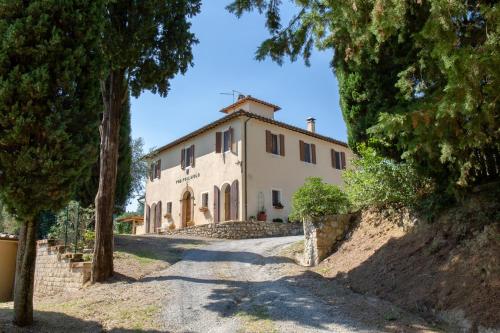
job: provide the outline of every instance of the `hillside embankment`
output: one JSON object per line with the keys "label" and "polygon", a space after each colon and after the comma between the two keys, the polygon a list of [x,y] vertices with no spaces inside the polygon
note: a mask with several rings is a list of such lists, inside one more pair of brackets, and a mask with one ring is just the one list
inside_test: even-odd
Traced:
{"label": "hillside embankment", "polygon": [[367,209],[360,213],[359,219],[346,239],[333,254],[313,270],[327,277],[342,283],[354,291],[379,297],[420,315],[429,320],[441,320],[453,325],[457,331],[474,332],[483,331],[487,328],[500,329],[500,204],[499,195],[496,189],[491,190],[487,189],[472,195],[461,203],[447,209],[432,223],[423,220],[406,208]]}

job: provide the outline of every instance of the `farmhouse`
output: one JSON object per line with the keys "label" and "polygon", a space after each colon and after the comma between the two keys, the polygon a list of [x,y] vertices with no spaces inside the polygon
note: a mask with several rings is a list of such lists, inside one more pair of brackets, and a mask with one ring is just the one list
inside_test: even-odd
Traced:
{"label": "farmhouse", "polygon": [[146,188],[144,225],[137,227],[137,233],[154,233],[163,230],[202,224],[244,220],[287,221],[291,208],[292,195],[304,182],[307,177],[316,176],[332,184],[342,185],[341,173],[349,165],[352,154],[346,143],[315,133],[315,118],[307,118],[307,128],[303,129],[274,120],[274,113],[281,109],[277,106],[250,96],[240,96],[236,102],[221,110],[225,116],[146,155],[150,167],[149,177]]}

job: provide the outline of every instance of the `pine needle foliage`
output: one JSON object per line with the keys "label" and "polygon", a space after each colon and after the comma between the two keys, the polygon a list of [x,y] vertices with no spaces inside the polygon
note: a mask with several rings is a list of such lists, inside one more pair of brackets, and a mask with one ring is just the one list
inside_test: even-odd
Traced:
{"label": "pine needle foliage", "polygon": [[308,65],[313,48],[334,50],[332,65],[339,82],[342,111],[347,124],[349,144],[354,148],[374,137],[386,144],[375,147],[385,156],[396,160],[411,159],[421,174],[433,177],[440,187],[452,191],[464,189],[487,178],[498,178],[500,165],[500,117],[498,95],[500,83],[500,13],[498,1],[456,0],[443,1],[433,0],[400,1],[394,0],[294,0],[298,13],[284,26],[280,14],[280,0],[236,0],[226,8],[240,17],[244,12],[255,10],[266,13],[266,24],[271,36],[261,44],[256,53],[256,58],[260,60],[269,57],[281,64],[286,56],[293,61],[302,57]]}

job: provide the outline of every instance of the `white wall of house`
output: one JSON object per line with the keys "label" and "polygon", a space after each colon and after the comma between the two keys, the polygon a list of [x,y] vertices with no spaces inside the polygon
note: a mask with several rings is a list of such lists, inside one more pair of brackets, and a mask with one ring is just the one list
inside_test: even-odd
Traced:
{"label": "white wall of house", "polygon": [[[291,212],[292,197],[298,188],[303,185],[307,177],[321,177],[325,182],[343,186],[342,170],[332,166],[331,149],[345,154],[346,168],[350,166],[353,153],[346,146],[323,139],[269,122],[242,114],[180,143],[169,148],[161,150],[158,154],[150,159],[150,163],[161,160],[161,176],[152,180],[148,180],[146,186],[146,207],[154,208],[161,200],[161,227],[166,228],[172,224],[177,228],[184,227],[182,203],[183,195],[188,191],[193,194],[192,224],[214,223],[214,185],[220,190],[219,203],[219,222],[226,221],[224,188],[238,181],[238,214],[234,219],[241,220],[252,217],[256,217],[262,208],[266,211],[268,221],[279,218],[286,221]],[[236,103],[225,110],[229,114],[240,109],[272,120],[275,108],[253,100],[248,99]],[[216,153],[216,133],[225,131],[233,128],[233,150],[220,153]],[[284,156],[268,152],[266,148],[266,131],[284,138]],[[301,161],[299,141],[315,145],[316,163]],[[195,164],[184,169],[181,168],[181,150],[195,146]],[[272,202],[272,190],[279,191],[282,208],[275,207]],[[201,210],[203,193],[208,193],[208,209]],[[137,228],[137,233],[148,233],[146,213],[143,228]],[[150,223],[154,225],[155,211],[150,209]],[[171,216],[165,216],[169,201],[171,205]],[[244,134],[246,124],[246,144]],[[222,134],[222,147],[224,139]]]}
{"label": "white wall of house", "polygon": [[[353,155],[349,148],[275,125],[254,119],[250,119],[247,124],[248,149],[247,154],[247,176],[248,180],[247,197],[247,217],[256,216],[263,205],[267,215],[267,220],[271,221],[276,218],[280,218],[286,221],[291,211],[291,202],[293,194],[299,187],[303,185],[307,177],[320,177],[326,182],[343,186],[342,171],[332,167],[331,149],[344,152],[346,157],[346,164],[348,168]],[[285,143],[285,156],[276,155],[266,152],[266,130],[270,130],[274,134],[283,134]],[[316,164],[300,161],[300,149],[299,140],[316,145]],[[277,209],[272,206],[272,189],[281,190],[281,202],[285,208]]]}
{"label": "white wall of house", "polygon": [[[173,222],[178,229],[182,226],[181,215],[181,202],[182,196],[188,188],[192,190],[194,197],[194,216],[193,220],[195,224],[205,224],[214,222],[213,210],[214,202],[214,184],[220,189],[226,184],[230,184],[238,179],[239,187],[239,219],[241,219],[242,209],[242,181],[241,160],[242,156],[241,131],[241,119],[236,118],[175,146],[161,152],[149,161],[150,163],[161,158],[161,177],[152,181],[148,180],[146,186],[146,207],[158,203],[161,199],[162,205],[162,227],[166,227]],[[229,128],[233,127],[236,152],[215,153],[216,132],[223,132]],[[180,166],[182,149],[190,146],[195,145],[195,165],[184,170]],[[202,196],[204,192],[208,192],[208,212],[200,211]],[[172,213],[171,218],[165,218],[168,202],[172,202]],[[224,215],[221,211],[221,221]],[[223,205],[222,199],[219,205]]]}

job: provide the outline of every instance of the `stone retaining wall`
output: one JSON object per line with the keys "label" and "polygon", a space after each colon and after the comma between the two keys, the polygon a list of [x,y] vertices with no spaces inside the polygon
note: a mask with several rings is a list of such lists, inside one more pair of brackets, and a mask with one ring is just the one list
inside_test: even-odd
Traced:
{"label": "stone retaining wall", "polygon": [[35,283],[34,290],[35,294],[41,295],[52,294],[64,291],[74,291],[80,289],[86,282],[90,280],[91,268],[91,262],[84,262],[82,259],[82,254],[75,254],[66,252],[67,249],[63,246],[56,246],[54,241],[48,240],[42,240],[37,242],[37,251],[35,275]]}
{"label": "stone retaining wall", "polygon": [[343,239],[350,228],[351,224],[355,219],[355,215],[351,214],[344,214],[342,215],[333,215],[304,221],[304,233],[305,237],[304,252],[304,265],[309,266],[317,265],[325,258],[332,253],[337,244],[337,242]]}
{"label": "stone retaining wall", "polygon": [[180,229],[167,231],[166,234],[171,235],[187,235],[213,238],[228,239],[243,239],[256,238],[273,237],[299,235],[303,234],[303,227],[301,223],[288,223],[266,222],[228,222],[213,224],[207,224],[188,227]]}

